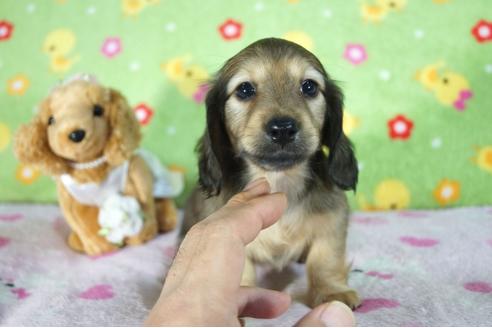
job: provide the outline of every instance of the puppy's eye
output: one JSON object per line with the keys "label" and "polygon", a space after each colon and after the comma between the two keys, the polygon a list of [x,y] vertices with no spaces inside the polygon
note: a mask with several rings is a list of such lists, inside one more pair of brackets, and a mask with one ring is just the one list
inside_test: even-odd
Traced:
{"label": "puppy's eye", "polygon": [[48,119],[48,125],[53,125],[55,122],[55,120],[53,116],[50,116]]}
{"label": "puppy's eye", "polygon": [[246,100],[252,97],[256,94],[256,91],[253,85],[249,82],[243,82],[237,87],[235,95],[242,100]]}
{"label": "puppy's eye", "polygon": [[304,80],[301,84],[301,92],[304,96],[309,97],[314,97],[317,95],[318,91],[318,85],[314,80],[308,79],[306,80]]}
{"label": "puppy's eye", "polygon": [[96,104],[95,106],[94,104],[93,111],[93,115],[99,117],[103,115],[104,114],[104,110],[101,106]]}

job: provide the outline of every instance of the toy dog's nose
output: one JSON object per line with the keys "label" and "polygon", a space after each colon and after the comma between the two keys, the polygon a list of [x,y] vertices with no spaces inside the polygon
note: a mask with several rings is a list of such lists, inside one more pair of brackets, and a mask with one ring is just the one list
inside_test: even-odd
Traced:
{"label": "toy dog's nose", "polygon": [[85,135],[85,131],[83,130],[73,130],[69,135],[69,139],[72,141],[77,143],[82,141],[84,139]]}
{"label": "toy dog's nose", "polygon": [[287,117],[282,117],[280,118],[275,118],[269,121],[266,127],[266,132],[273,142],[279,144],[283,146],[295,140],[295,138],[299,130],[298,126],[295,120],[291,118]]}

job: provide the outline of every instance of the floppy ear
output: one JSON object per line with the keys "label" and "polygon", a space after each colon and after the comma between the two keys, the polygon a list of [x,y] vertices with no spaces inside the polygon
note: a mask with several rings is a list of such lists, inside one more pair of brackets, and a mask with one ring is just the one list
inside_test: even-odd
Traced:
{"label": "floppy ear", "polygon": [[329,153],[327,161],[327,173],[328,179],[339,187],[344,190],[355,190],[358,179],[358,170],[357,161],[354,155],[351,143],[342,130],[343,124],[343,95],[340,89],[328,77],[325,81],[325,90],[326,110],[324,124],[322,132],[322,144],[329,148]]}
{"label": "floppy ear", "polygon": [[104,154],[108,163],[114,166],[118,165],[130,158],[134,151],[138,146],[141,138],[140,127],[134,113],[124,97],[117,91],[109,88],[109,101],[105,106],[106,111],[110,114],[108,116],[110,128],[110,135],[105,147]]}
{"label": "floppy ear", "polygon": [[207,124],[205,132],[197,146],[197,151],[199,154],[199,182],[202,188],[209,197],[218,195],[224,186],[231,188],[236,180],[238,173],[242,167],[242,162],[236,157],[229,137],[226,128],[224,107],[227,95],[226,92],[226,82],[219,79],[213,85],[207,94],[206,100]]}
{"label": "floppy ear", "polygon": [[49,100],[47,99],[40,104],[39,108],[39,112],[33,120],[28,124],[20,126],[15,135],[14,150],[16,156],[20,162],[38,168],[46,174],[53,176],[57,176],[71,171],[70,167],[66,161],[55,154],[50,148],[47,135],[47,114],[49,111]]}

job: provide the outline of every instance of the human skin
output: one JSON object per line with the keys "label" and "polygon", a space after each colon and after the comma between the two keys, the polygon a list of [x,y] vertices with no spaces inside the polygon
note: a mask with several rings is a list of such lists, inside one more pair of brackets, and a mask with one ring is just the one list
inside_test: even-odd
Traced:
{"label": "human skin", "polygon": [[[291,302],[290,296],[286,293],[254,287],[241,287],[240,282],[245,260],[245,247],[264,229],[275,223],[281,216],[287,206],[287,199],[283,193],[270,193],[270,187],[267,181],[262,178],[252,182],[240,193],[231,198],[226,205],[205,219],[194,225],[184,239],[166,278],[161,294],[144,324],[151,326],[241,326],[240,317],[275,318],[287,310]],[[339,302],[334,302],[327,304],[321,304],[310,312],[298,322],[296,326],[351,326],[355,324],[352,312],[347,306]]]}

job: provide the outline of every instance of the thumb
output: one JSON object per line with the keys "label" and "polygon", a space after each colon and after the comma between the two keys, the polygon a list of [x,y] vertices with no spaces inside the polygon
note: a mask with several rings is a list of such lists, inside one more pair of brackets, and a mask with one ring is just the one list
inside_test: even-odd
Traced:
{"label": "thumb", "polygon": [[295,326],[298,327],[306,327],[321,326],[332,327],[355,326],[355,318],[352,312],[348,306],[343,303],[337,301],[333,301],[333,302],[320,305],[314,309],[298,321]]}

